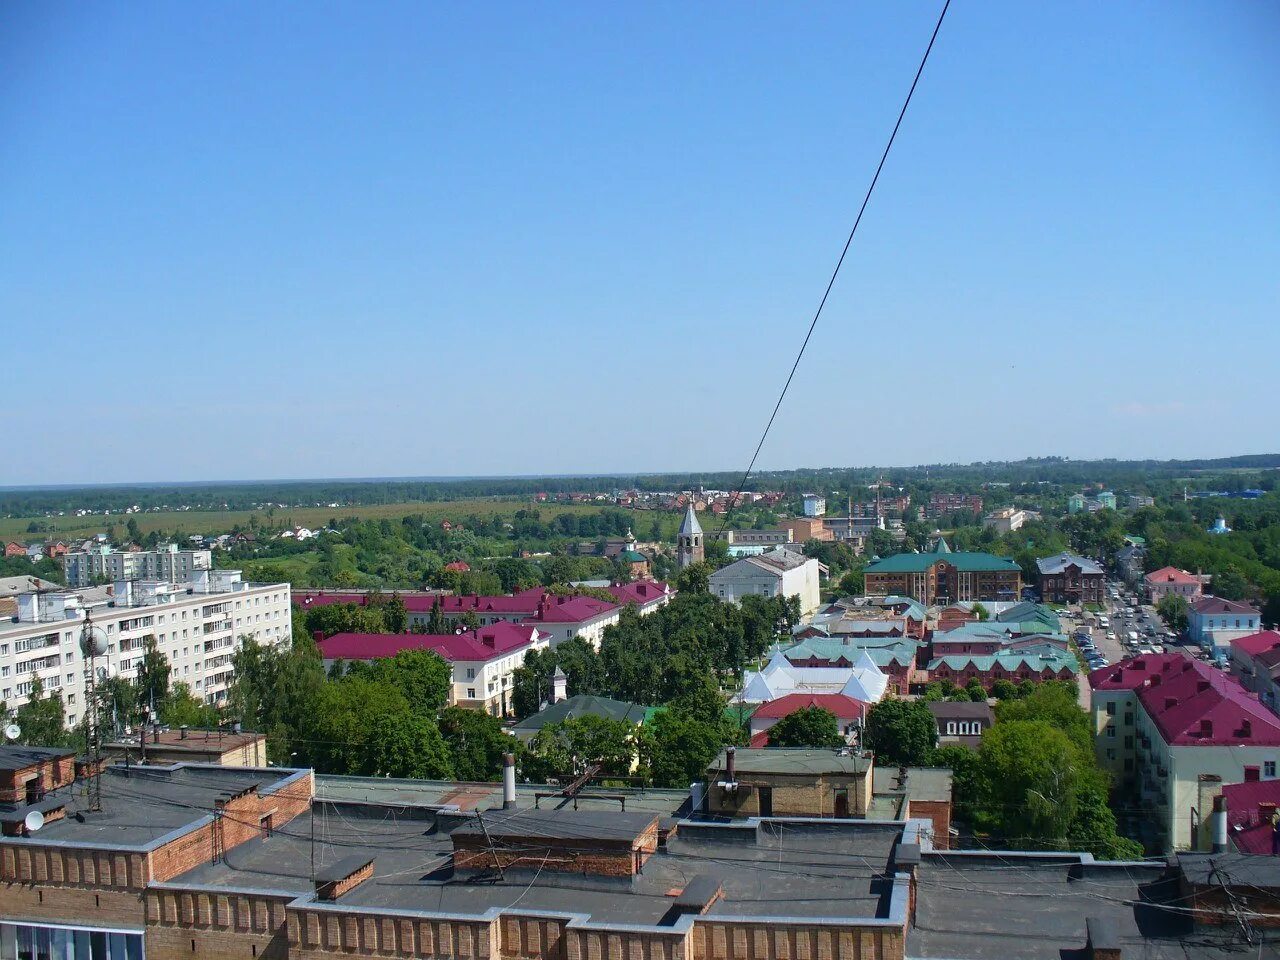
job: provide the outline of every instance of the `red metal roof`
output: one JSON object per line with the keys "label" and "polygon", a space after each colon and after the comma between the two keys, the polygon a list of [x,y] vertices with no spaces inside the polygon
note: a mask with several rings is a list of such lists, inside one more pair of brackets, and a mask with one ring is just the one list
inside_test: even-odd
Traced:
{"label": "red metal roof", "polygon": [[794,693],[764,703],[753,713],[752,718],[779,719],[797,711],[811,707],[816,707],[827,710],[843,721],[862,718],[866,709],[865,703],[842,694],[814,694]]}
{"label": "red metal roof", "polygon": [[1167,566],[1145,575],[1146,582],[1150,584],[1163,583],[1171,583],[1193,585],[1200,582],[1196,577],[1187,572],[1171,566]]}
{"label": "red metal roof", "polygon": [[460,634],[433,635],[423,634],[377,634],[339,633],[317,642],[324,659],[363,660],[390,657],[404,650],[429,650],[449,661],[485,661],[508,654],[533,642],[538,633],[535,627],[505,622],[498,623]]}
{"label": "red metal roof", "polygon": [[461,561],[455,561],[447,564],[446,563],[443,569],[448,571],[467,572],[471,569],[468,563]]}
{"label": "red metal roof", "polygon": [[533,622],[560,623],[572,623],[589,621],[618,609],[620,604],[607,602],[594,597],[547,595],[537,606],[535,615],[526,619]]}
{"label": "red metal roof", "polygon": [[1205,614],[1237,613],[1258,614],[1257,609],[1246,603],[1238,601],[1234,601],[1212,596],[1205,596],[1191,604],[1193,610],[1198,613]]}
{"label": "red metal roof", "polygon": [[[491,596],[475,595],[443,596],[439,598],[442,612],[446,614],[459,614],[469,611],[479,614],[531,615],[537,612],[538,602],[546,592],[541,588],[510,596]],[[411,597],[404,600],[406,609],[411,612],[428,613],[434,608],[436,601],[435,597]]]}
{"label": "red metal roof", "polygon": [[1232,841],[1241,852],[1260,855],[1272,855],[1272,830],[1270,815],[1276,806],[1280,806],[1280,780],[1273,779],[1225,785],[1221,791],[1226,798],[1229,833]]}
{"label": "red metal roof", "polygon": [[1280,631],[1274,630],[1266,630],[1243,637],[1238,638],[1231,641],[1231,647],[1251,657],[1259,655],[1280,645]]}
{"label": "red metal roof", "polygon": [[606,588],[615,598],[621,604],[633,603],[640,606],[650,603],[664,596],[671,595],[675,592],[667,583],[650,580],[640,580],[626,584],[615,584]]}

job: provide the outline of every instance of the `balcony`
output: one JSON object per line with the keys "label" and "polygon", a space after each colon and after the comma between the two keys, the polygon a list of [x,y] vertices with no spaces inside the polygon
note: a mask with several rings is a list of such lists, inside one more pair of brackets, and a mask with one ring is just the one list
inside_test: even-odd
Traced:
{"label": "balcony", "polygon": [[233,625],[231,619],[204,624],[202,632],[206,635],[217,632],[231,630]]}

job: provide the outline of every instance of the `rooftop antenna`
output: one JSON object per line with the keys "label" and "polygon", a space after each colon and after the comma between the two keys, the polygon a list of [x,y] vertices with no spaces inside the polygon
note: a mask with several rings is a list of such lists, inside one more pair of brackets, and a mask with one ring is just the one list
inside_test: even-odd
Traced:
{"label": "rooftop antenna", "polygon": [[87,799],[89,812],[101,812],[102,806],[100,773],[102,762],[102,751],[100,721],[100,705],[98,697],[98,670],[97,659],[108,653],[108,639],[105,630],[93,623],[91,614],[87,611],[81,632],[80,645],[82,655],[89,665],[87,694],[88,706],[88,744],[89,766],[87,778]]}

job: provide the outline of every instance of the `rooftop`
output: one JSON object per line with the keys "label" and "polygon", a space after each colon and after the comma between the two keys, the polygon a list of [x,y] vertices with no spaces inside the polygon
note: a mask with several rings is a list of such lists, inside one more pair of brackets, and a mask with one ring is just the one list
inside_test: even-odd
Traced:
{"label": "rooftop", "polygon": [[340,633],[321,640],[317,644],[324,660],[362,660],[394,656],[403,650],[426,650],[437,654],[447,661],[486,661],[525,647],[538,639],[540,633],[532,626],[502,621],[459,634],[378,634]]}
{"label": "rooftop", "polygon": [[550,705],[541,711],[518,722],[513,729],[518,732],[535,732],[550,724],[587,715],[592,715],[614,720],[627,720],[633,723],[642,723],[651,715],[655,708],[599,696],[585,695],[576,695]]}
{"label": "rooftop", "polygon": [[922,572],[936,563],[946,563],[961,571],[974,572],[1020,572],[1020,566],[1012,559],[981,552],[953,552],[944,554],[930,553],[901,553],[872,561],[865,569],[865,573],[913,573]]}
{"label": "rooftop", "polygon": [[1039,573],[1049,575],[1061,573],[1072,566],[1079,568],[1082,574],[1095,575],[1100,575],[1104,573],[1103,568],[1094,560],[1078,555],[1066,552],[1057,555],[1036,560]]}
{"label": "rooftop", "polygon": [[72,755],[76,752],[72,749],[58,748],[52,748],[5,744],[0,746],[0,769],[9,771],[20,770],[53,759]]}
{"label": "rooftop", "polygon": [[1258,610],[1245,602],[1229,600],[1213,596],[1205,596],[1191,603],[1192,609],[1195,613],[1205,615],[1238,613],[1256,615]]}
{"label": "rooftop", "polygon": [[812,707],[825,710],[831,713],[838,719],[858,719],[864,716],[867,704],[853,698],[840,694],[816,694],[794,693],[763,703],[753,714],[754,718],[780,719],[798,711]]}
{"label": "rooftop", "polygon": [[1270,651],[1280,645],[1280,630],[1267,630],[1231,640],[1231,647],[1249,656],[1256,656]]}
{"label": "rooftop", "polygon": [[[827,749],[789,748],[764,748],[760,749],[738,748],[735,753],[735,771],[740,773],[791,775],[840,774],[861,774],[869,770],[872,764],[869,756],[857,753]],[[726,768],[726,752],[722,750],[708,770],[708,778],[717,778]]]}
{"label": "rooftop", "polygon": [[1155,584],[1168,583],[1186,585],[1194,585],[1200,582],[1197,577],[1187,572],[1171,566],[1166,566],[1145,575],[1145,581],[1149,584]]}
{"label": "rooftop", "polygon": [[[214,750],[227,751],[249,746],[265,739],[265,734],[254,732],[236,732],[223,730],[185,729],[180,728],[146,732],[147,746],[157,746],[167,751],[177,751],[188,750],[194,753],[207,753]],[[112,743],[105,746],[133,749],[137,746],[136,738],[130,742]]]}

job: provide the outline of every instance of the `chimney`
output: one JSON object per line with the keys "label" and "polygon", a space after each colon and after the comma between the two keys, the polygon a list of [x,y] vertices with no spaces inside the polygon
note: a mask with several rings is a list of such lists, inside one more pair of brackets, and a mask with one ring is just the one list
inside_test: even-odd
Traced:
{"label": "chimney", "polygon": [[735,769],[736,749],[733,745],[726,748],[726,768],[725,777],[727,782],[732,783],[736,783]]}
{"label": "chimney", "polygon": [[314,641],[318,644],[325,639],[324,630],[316,630],[312,632]]}
{"label": "chimney", "polygon": [[1212,845],[1212,853],[1217,854],[1227,853],[1228,848],[1227,838],[1228,834],[1226,797],[1220,794],[1214,798],[1211,827]]}
{"label": "chimney", "polygon": [[316,871],[313,878],[317,899],[325,901],[334,901],[373,875],[374,859],[366,856],[356,855],[343,858]]}
{"label": "chimney", "polygon": [[516,787],[514,755],[509,752],[503,754],[503,810],[514,810],[516,806]]}

